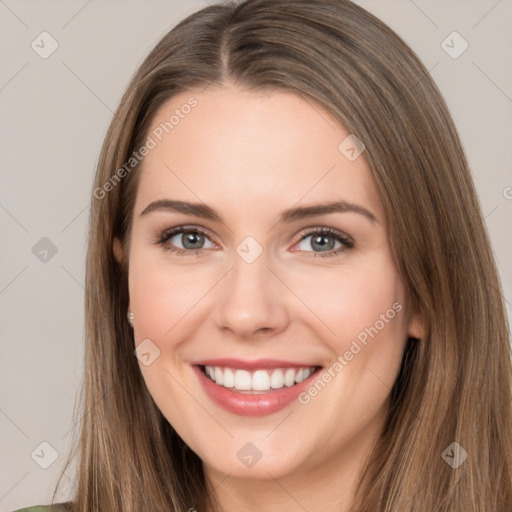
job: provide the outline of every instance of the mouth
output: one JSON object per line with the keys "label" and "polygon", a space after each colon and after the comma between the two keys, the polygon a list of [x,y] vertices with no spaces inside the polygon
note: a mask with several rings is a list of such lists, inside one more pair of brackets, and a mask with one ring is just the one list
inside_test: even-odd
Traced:
{"label": "mouth", "polygon": [[239,369],[221,366],[203,365],[199,365],[200,370],[214,383],[237,392],[245,394],[263,394],[277,391],[284,388],[289,388],[299,384],[322,368],[318,366],[290,367],[274,368],[266,368],[254,370]]}
{"label": "mouth", "polygon": [[307,389],[322,370],[322,366],[271,360],[245,361],[230,359],[218,359],[198,362],[192,366],[206,395],[214,403],[230,413],[242,416],[264,416],[278,411],[293,403],[303,391]]}

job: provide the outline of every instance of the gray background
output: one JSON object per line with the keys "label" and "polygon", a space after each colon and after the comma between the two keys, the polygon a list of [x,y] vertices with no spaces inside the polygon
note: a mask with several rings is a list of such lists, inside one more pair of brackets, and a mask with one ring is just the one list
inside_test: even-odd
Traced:
{"label": "gray background", "polygon": [[[131,76],[153,45],[179,20],[207,3],[203,1],[38,1],[0,0],[0,127],[0,224],[1,228],[0,277],[0,375],[0,511],[49,502],[55,481],[67,452],[73,428],[73,407],[82,373],[84,269],[86,231],[92,180],[100,148],[112,115]],[[461,136],[471,166],[505,290],[508,315],[512,316],[511,222],[512,214],[512,58],[512,2],[508,0],[491,1],[357,0],[359,4],[386,22],[414,49],[426,65],[446,99]],[[56,51],[44,60],[31,46],[33,41],[40,52],[50,49],[49,36],[38,36],[45,30],[59,44]],[[456,30],[470,46],[457,59],[450,56],[462,49],[463,40],[447,36]],[[65,478],[67,486],[73,477],[72,467]],[[39,241],[46,236],[57,251],[54,255],[47,240]],[[59,499],[67,499],[66,489]]]}

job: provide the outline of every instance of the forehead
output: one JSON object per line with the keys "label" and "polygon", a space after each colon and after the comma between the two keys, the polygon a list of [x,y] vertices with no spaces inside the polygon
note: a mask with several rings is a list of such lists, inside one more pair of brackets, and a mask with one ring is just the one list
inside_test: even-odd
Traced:
{"label": "forehead", "polygon": [[233,87],[209,88],[205,90],[191,90],[175,96],[162,105],[152,121],[148,134],[152,148],[144,158],[136,201],[135,214],[140,213],[149,201],[167,198],[205,202],[225,210],[227,214],[234,215],[238,212],[271,214],[298,203],[344,200],[358,203],[370,209],[380,218],[383,214],[378,195],[364,152],[355,160],[347,158],[346,148],[352,141],[349,134],[330,113],[313,101],[288,92],[276,91],[268,92],[243,90]]}

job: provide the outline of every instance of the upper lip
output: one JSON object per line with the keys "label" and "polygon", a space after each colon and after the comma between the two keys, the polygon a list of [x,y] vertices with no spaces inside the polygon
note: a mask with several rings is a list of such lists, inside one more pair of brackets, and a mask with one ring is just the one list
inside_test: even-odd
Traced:
{"label": "upper lip", "polygon": [[321,366],[313,363],[296,362],[271,359],[262,359],[246,360],[231,358],[217,358],[213,359],[209,359],[199,361],[192,363],[198,366],[210,366],[225,367],[239,369],[251,370],[273,368],[303,368]]}

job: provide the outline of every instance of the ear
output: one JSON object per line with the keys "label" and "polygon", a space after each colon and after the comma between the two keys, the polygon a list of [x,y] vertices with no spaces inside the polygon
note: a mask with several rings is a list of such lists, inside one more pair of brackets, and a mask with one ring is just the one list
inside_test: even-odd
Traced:
{"label": "ear", "polygon": [[123,265],[124,259],[124,251],[121,243],[119,239],[116,237],[113,242],[113,252],[116,259],[121,266]]}
{"label": "ear", "polygon": [[408,323],[407,333],[408,337],[416,338],[420,340],[425,338],[426,334],[425,323],[419,313],[415,312],[410,314],[410,317]]}
{"label": "ear", "polygon": [[[124,253],[124,249],[120,240],[116,237],[113,242],[113,253],[115,257],[115,258],[121,267],[125,266],[124,265],[125,257]],[[130,311],[130,301],[128,297],[128,311]]]}

